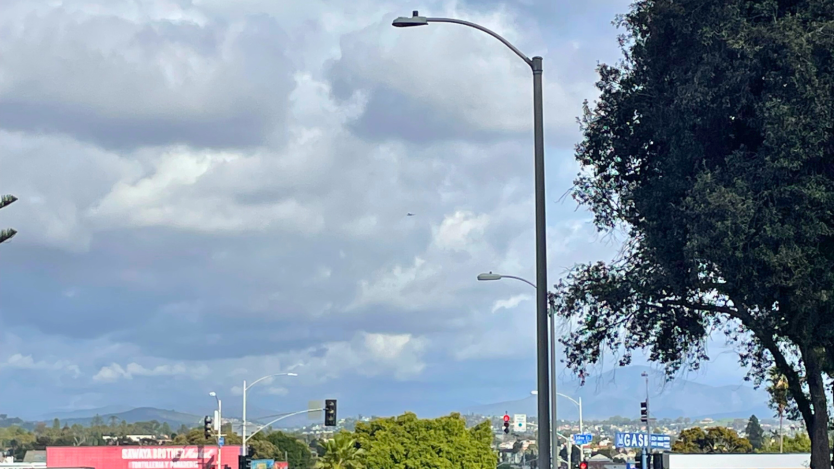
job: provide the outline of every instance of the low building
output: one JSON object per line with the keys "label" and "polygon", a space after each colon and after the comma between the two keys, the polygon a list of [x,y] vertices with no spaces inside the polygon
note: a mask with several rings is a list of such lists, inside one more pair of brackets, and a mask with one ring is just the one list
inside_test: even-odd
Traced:
{"label": "low building", "polygon": [[747,469],[751,468],[762,469],[807,469],[810,465],[810,453],[780,454],[690,454],[664,453],[664,469]]}
{"label": "low building", "polygon": [[222,458],[222,469],[238,469],[238,457],[241,450],[241,446],[225,446],[220,449],[215,446],[89,446],[85,447],[46,447],[46,468],[53,468],[135,469],[221,469],[217,459]]}

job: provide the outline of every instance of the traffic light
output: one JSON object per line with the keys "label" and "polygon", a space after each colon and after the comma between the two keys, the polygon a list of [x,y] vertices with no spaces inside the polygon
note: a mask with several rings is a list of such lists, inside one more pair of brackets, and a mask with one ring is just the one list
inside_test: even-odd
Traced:
{"label": "traffic light", "polygon": [[326,399],[325,402],[325,420],[324,422],[325,426],[337,426],[337,403],[336,399]]}
{"label": "traffic light", "polygon": [[640,405],[641,405],[641,422],[646,423],[648,422],[648,403],[647,401],[643,401]]}
{"label": "traffic light", "polygon": [[505,434],[509,433],[510,423],[510,419],[509,415],[505,414],[503,418],[503,430]]}
{"label": "traffic light", "polygon": [[237,469],[250,469],[252,460],[251,455],[247,454],[245,455],[240,455],[238,456],[239,462],[239,468]]}
{"label": "traffic light", "polygon": [[579,469],[588,469],[588,465],[587,461],[581,461],[579,464]]}
{"label": "traffic light", "polygon": [[204,419],[204,437],[207,439],[211,438],[212,434],[212,420],[210,417],[206,416]]}

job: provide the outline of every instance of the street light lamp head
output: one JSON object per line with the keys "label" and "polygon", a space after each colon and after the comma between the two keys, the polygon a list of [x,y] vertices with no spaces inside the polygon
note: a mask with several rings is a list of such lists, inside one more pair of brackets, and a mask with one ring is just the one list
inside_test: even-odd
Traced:
{"label": "street light lamp head", "polygon": [[287,373],[287,376],[298,376],[298,374],[290,372],[291,373]]}
{"label": "street light lamp head", "polygon": [[502,275],[490,272],[488,273],[482,273],[477,276],[478,281],[485,281],[500,280],[502,277]]}
{"label": "street light lamp head", "polygon": [[428,25],[428,21],[426,17],[420,17],[418,11],[415,10],[412,17],[399,17],[395,19],[391,24],[395,27],[408,27]]}
{"label": "street light lamp head", "polygon": [[538,395],[538,391],[537,390],[534,390],[530,391],[530,394],[536,396],[534,395]]}
{"label": "street light lamp head", "polygon": [[212,391],[208,394],[212,397],[217,397],[217,396],[216,392]]}

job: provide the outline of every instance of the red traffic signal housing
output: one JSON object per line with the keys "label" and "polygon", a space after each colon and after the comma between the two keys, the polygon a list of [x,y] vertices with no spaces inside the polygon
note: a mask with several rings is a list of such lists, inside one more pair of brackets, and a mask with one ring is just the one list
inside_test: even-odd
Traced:
{"label": "red traffic signal housing", "polygon": [[505,414],[503,417],[503,421],[505,422],[509,422],[510,419],[509,415]]}

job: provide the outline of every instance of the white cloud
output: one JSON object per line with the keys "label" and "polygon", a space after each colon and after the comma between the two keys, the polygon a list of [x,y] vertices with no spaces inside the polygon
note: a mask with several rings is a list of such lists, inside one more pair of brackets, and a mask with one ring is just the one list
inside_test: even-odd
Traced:
{"label": "white cloud", "polygon": [[[94,371],[79,387],[112,383],[124,400],[145,401],[145,390],[130,379],[166,389],[158,395],[186,402],[212,370],[212,386],[239,395],[241,381],[284,370],[298,371],[298,380],[264,383],[259,398],[299,398],[351,380],[420,379],[430,366],[442,371],[450,361],[513,357],[521,363],[532,356],[529,287],[508,282],[477,283],[475,275],[488,270],[534,278],[530,70],[492,38],[452,25],[405,31],[390,27],[391,17],[409,12],[392,0],[274,2],[261,0],[184,2],[72,0],[51,4],[9,0],[0,19],[4,40],[0,42],[0,100],[9,115],[0,117],[0,192],[16,194],[21,201],[2,211],[2,223],[21,232],[3,253],[5,270],[17,273],[1,305],[2,330],[25,330],[26,338],[3,350],[27,350],[26,343],[37,343],[67,363],[18,358],[14,367]],[[580,99],[593,97],[593,65],[567,79],[559,70],[574,70],[595,30],[584,37],[548,41],[520,22],[513,5],[498,7],[429,0],[423,13],[464,17],[495,29],[526,51],[545,54],[547,143],[558,147],[575,141]],[[616,248],[594,244],[587,214],[556,202],[548,204],[551,276],[579,260],[604,258]],[[548,152],[550,200],[555,200],[570,184],[575,165],[569,152]],[[53,389],[60,396],[90,389]],[[509,347],[493,346],[512,335]],[[610,30],[611,49],[616,50],[615,31]]]}
{"label": "white cloud", "polygon": [[518,294],[520,295],[515,295],[507,299],[497,300],[494,304],[492,308],[492,314],[501,309],[512,309],[519,305],[521,302],[525,302],[531,300],[532,296],[524,294]]}
{"label": "white cloud", "polygon": [[269,394],[279,396],[286,396],[289,392],[290,391],[286,388],[282,387],[269,387],[266,392]]}
{"label": "white cloud", "polygon": [[470,212],[461,211],[457,211],[452,214],[446,216],[440,226],[433,229],[434,233],[434,242],[437,247],[441,249],[456,250],[466,250],[472,247],[473,243],[481,242],[483,234],[489,223],[489,216],[485,214],[476,215]]}
{"label": "white cloud", "polygon": [[114,382],[123,379],[131,380],[135,376],[149,377],[164,376],[186,376],[194,378],[203,378],[209,374],[209,370],[207,366],[203,364],[195,365],[187,365],[182,363],[166,364],[156,366],[151,368],[147,368],[134,362],[123,367],[117,363],[113,363],[102,367],[96,375],[94,375],[93,380],[99,382]]}
{"label": "white cloud", "polygon": [[58,360],[53,362],[49,362],[42,360],[37,361],[30,355],[23,355],[19,353],[15,353],[5,360],[7,361],[0,363],[0,369],[9,369],[32,370],[57,372],[64,374],[68,374],[76,378],[80,376],[81,372],[78,366],[66,360]]}

